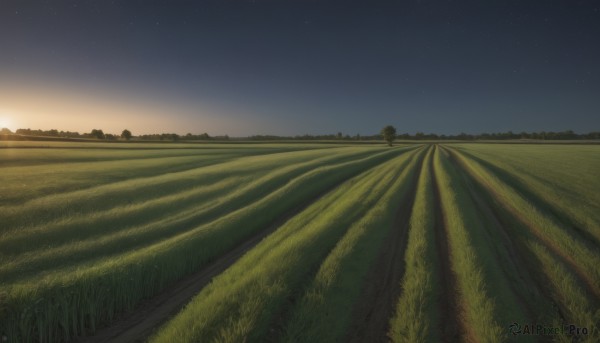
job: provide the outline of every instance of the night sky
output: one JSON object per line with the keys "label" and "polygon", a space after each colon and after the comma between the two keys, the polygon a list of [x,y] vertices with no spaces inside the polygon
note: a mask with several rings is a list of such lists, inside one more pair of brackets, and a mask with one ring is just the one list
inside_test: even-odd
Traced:
{"label": "night sky", "polygon": [[420,131],[444,134],[514,131],[559,131],[571,129],[580,133],[600,130],[600,1],[440,1],[260,1],[32,1],[0,0],[0,124],[11,128],[54,129],[87,132],[96,127],[115,134],[128,127],[134,134],[167,132],[239,136],[258,134],[288,135],[337,133],[366,135],[377,133],[385,124],[395,125],[399,133]]}

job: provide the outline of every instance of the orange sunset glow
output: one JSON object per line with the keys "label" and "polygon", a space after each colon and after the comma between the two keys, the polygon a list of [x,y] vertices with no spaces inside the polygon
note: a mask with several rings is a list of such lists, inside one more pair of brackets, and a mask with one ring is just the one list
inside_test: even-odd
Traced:
{"label": "orange sunset glow", "polygon": [[0,81],[0,128],[6,127],[12,131],[21,128],[26,128],[47,130],[54,129],[84,133],[94,128],[100,128],[107,132],[117,133],[127,127],[139,134],[161,132],[176,132],[182,135],[195,129],[207,131],[226,132],[235,132],[235,121],[219,117],[219,113],[209,108],[170,100],[166,100],[152,94],[143,96],[130,91],[126,94],[122,91],[96,87],[91,85],[66,86],[40,82],[13,82],[9,84]]}

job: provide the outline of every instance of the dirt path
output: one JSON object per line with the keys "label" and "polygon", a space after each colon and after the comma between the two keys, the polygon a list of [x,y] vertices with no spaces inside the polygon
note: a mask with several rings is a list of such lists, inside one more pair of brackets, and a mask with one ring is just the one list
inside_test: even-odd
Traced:
{"label": "dirt path", "polygon": [[276,230],[286,222],[314,202],[344,182],[344,180],[284,214],[267,228],[254,235],[197,272],[182,279],[155,296],[141,303],[132,311],[124,314],[109,326],[98,331],[94,336],[83,337],[75,341],[91,343],[108,342],[114,343],[125,342],[144,342],[163,324],[173,317],[216,276],[221,273],[234,263],[248,251],[258,244],[264,238]]}
{"label": "dirt path", "polygon": [[380,252],[367,276],[364,287],[361,292],[360,300],[353,309],[352,321],[344,341],[349,342],[383,342],[388,341],[389,321],[395,308],[396,303],[401,291],[400,284],[405,270],[404,256],[406,248],[409,228],[409,223],[416,194],[419,175],[422,169],[425,152],[422,152],[419,158],[418,166],[412,179],[410,187],[396,212],[393,227],[381,248]]}
{"label": "dirt path", "polygon": [[[460,319],[462,315],[458,304],[457,283],[456,277],[452,271],[450,251],[448,235],[441,203],[441,198],[433,164],[434,155],[432,153],[430,164],[430,172],[434,192],[435,240],[435,246],[437,255],[438,269],[438,274],[440,278],[438,299],[439,313],[439,330],[442,341],[447,342],[458,342],[462,336],[462,323]],[[437,145],[435,149],[440,149]]]}

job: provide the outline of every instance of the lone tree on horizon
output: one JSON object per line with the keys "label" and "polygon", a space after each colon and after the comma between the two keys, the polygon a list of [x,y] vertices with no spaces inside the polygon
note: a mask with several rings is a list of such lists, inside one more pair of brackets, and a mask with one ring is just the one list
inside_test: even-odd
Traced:
{"label": "lone tree on horizon", "polygon": [[129,129],[124,129],[121,134],[121,137],[127,140],[128,142],[131,139],[132,135],[131,131],[127,130]]}
{"label": "lone tree on horizon", "polygon": [[383,137],[386,142],[387,140],[388,145],[391,146],[393,142],[396,137],[396,129],[391,125],[387,125],[381,130],[381,134]]}

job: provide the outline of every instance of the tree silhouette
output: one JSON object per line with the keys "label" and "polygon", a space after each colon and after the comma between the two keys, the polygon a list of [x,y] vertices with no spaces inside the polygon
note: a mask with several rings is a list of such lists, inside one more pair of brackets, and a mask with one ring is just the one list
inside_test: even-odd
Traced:
{"label": "tree silhouette", "polygon": [[132,135],[132,134],[128,129],[124,129],[126,130],[123,130],[121,134],[121,138],[123,138],[129,141],[131,139]]}
{"label": "tree silhouette", "polygon": [[391,146],[393,142],[396,137],[396,129],[391,125],[387,125],[381,130],[381,134],[383,137],[386,142],[387,140],[388,145]]}
{"label": "tree silhouette", "polygon": [[104,139],[105,137],[105,135],[101,129],[93,129],[90,135],[98,139]]}

